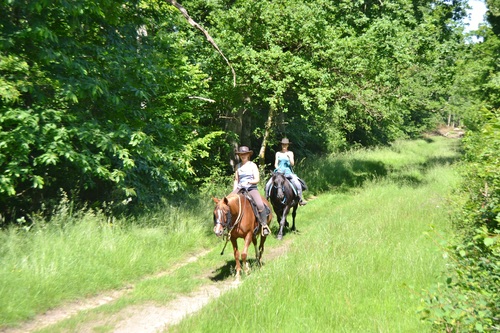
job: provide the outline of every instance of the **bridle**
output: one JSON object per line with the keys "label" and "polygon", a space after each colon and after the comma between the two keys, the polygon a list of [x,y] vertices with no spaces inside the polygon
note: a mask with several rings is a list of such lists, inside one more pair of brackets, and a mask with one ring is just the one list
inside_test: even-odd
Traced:
{"label": "bridle", "polygon": [[[226,204],[227,209],[227,213],[223,208],[219,207],[218,207],[214,213],[214,226],[219,225],[221,225],[225,231],[228,227],[228,225],[232,219],[232,215],[229,207]],[[222,218],[225,216],[225,219]]]}
{"label": "bridle", "polygon": [[[222,250],[221,255],[224,253],[224,250],[230,238],[231,231],[241,222],[243,215],[242,205],[241,200],[241,195],[237,195],[238,199],[239,212],[237,218],[231,226],[232,216],[231,211],[229,205],[224,206],[228,208],[226,212],[218,203],[216,210],[214,212],[214,226],[221,225],[223,229],[222,238],[226,240],[225,244]],[[223,216],[225,216],[225,221],[223,220]]]}
{"label": "bridle", "polygon": [[[282,204],[286,204],[286,199],[285,182],[286,180],[283,174],[283,177],[281,173],[276,173],[278,174],[273,175],[273,178],[272,183],[274,188],[278,190],[281,189],[283,197],[282,201],[281,202]],[[276,185],[275,178],[276,180],[277,175],[282,176],[284,181],[281,184],[281,186]],[[280,192],[277,192],[277,198],[279,198],[278,193]]]}

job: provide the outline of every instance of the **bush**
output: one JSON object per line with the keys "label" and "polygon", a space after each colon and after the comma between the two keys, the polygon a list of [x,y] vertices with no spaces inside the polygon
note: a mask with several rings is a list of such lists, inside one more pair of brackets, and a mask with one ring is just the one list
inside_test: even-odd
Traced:
{"label": "bush", "polygon": [[436,331],[455,332],[487,332],[500,331],[500,252],[500,135],[500,116],[493,113],[488,115],[482,131],[468,136],[465,140],[465,161],[463,169],[464,183],[462,190],[469,198],[458,215],[455,224],[459,237],[458,243],[449,246],[450,262],[450,273],[445,286],[437,286],[426,295],[424,317],[432,322]]}

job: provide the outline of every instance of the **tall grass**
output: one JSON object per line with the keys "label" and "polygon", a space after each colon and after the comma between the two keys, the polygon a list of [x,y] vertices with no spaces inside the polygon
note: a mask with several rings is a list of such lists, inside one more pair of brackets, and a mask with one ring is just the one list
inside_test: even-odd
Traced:
{"label": "tall grass", "polygon": [[[439,279],[445,263],[435,233],[450,234],[448,197],[459,180],[449,164],[458,154],[446,141],[431,142],[419,141],[399,144],[400,149],[383,149],[370,152],[365,151],[346,154],[337,165],[354,165],[353,160],[367,167],[367,174],[372,174],[369,166],[376,166],[372,171],[387,170],[386,176],[364,177],[362,191],[322,194],[299,213],[302,234],[293,237],[291,248],[287,255],[266,265],[261,271],[246,278],[242,287],[226,294],[170,331],[179,332],[238,332],[243,329],[250,332],[427,332],[431,327],[419,320],[420,292]],[[346,171],[338,170],[356,178],[352,168]]]}
{"label": "tall grass", "polygon": [[71,215],[65,205],[49,223],[40,221],[28,230],[14,228],[1,232],[0,259],[0,327],[12,324],[59,305],[64,301],[84,297],[108,289],[120,288],[145,275],[160,271],[169,267],[177,260],[197,248],[209,247],[211,238],[207,237],[207,218],[201,206],[197,205],[194,209],[189,207],[167,207],[156,213],[149,214],[136,221],[117,220],[112,223],[100,212],[86,211]]}
{"label": "tall grass", "polygon": [[333,155],[323,158],[315,159],[297,167],[296,171],[300,177],[305,179],[311,192],[315,194],[332,190],[339,191],[348,191],[361,186],[368,181],[379,179],[390,178],[399,183],[419,185],[427,169],[434,164],[449,165],[458,159],[458,141],[446,139],[441,137],[435,137],[426,139],[397,141],[388,147],[380,147],[369,150],[365,149],[343,153],[337,156]]}
{"label": "tall grass", "polygon": [[[458,156],[456,142],[442,138],[430,140],[400,141],[389,147],[351,152],[319,159],[296,170],[309,184],[308,194],[322,194],[297,212],[297,224],[300,234],[286,234],[284,238],[292,241],[289,252],[245,278],[241,287],[228,293],[172,330],[181,332],[291,331],[296,332],[425,332],[429,328],[418,319],[419,292],[437,281],[444,264],[434,238],[425,234],[432,230],[448,235],[449,231],[447,198],[458,179],[450,165]],[[186,292],[203,282],[196,273],[219,264],[221,243],[210,233],[213,204],[208,193],[198,204],[178,207],[167,207],[134,221],[118,220],[111,223],[102,213],[89,211],[72,213],[63,205],[61,211],[48,223],[41,221],[29,230],[11,229],[0,232],[0,327],[12,325],[72,299],[78,299],[107,289],[120,288],[137,281],[131,302],[167,302],[176,292]],[[164,270],[191,253],[197,253],[203,248],[213,249],[205,260],[178,270],[174,274],[144,281],[140,277]],[[63,327],[77,327],[85,315]],[[117,304],[101,311],[113,311],[127,305]],[[270,238],[266,247],[274,246],[279,242]],[[224,189],[212,190],[215,194],[226,193]]]}

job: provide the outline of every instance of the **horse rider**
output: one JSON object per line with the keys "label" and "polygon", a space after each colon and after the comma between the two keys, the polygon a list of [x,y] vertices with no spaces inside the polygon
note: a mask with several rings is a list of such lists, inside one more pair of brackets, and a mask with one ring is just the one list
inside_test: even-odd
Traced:
{"label": "horse rider", "polygon": [[254,153],[246,146],[240,146],[238,151],[235,153],[240,157],[241,162],[237,164],[236,168],[232,193],[236,194],[244,188],[252,198],[256,205],[257,206],[258,214],[257,218],[262,227],[262,233],[264,237],[270,234],[270,230],[267,224],[267,215],[262,198],[258,190],[257,186],[260,180],[259,171],[258,167],[254,162],[250,161],[250,156]]}
{"label": "horse rider", "polygon": [[[307,204],[307,201],[303,199],[303,188],[298,176],[293,172],[292,167],[295,164],[294,159],[294,153],[287,149],[291,143],[288,138],[283,138],[280,143],[282,148],[281,151],[277,151],[275,155],[275,172],[279,172],[284,174],[286,178],[290,180],[296,188],[299,199],[299,203],[302,207]],[[271,186],[272,178],[270,178],[265,187],[266,192],[266,196],[268,196],[270,187]]]}

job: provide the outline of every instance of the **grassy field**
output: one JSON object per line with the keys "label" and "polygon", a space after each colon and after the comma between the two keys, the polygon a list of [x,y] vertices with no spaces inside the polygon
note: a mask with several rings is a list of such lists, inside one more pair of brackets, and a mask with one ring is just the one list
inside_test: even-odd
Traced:
{"label": "grassy field", "polygon": [[439,243],[442,236],[451,234],[448,218],[452,190],[459,180],[449,164],[456,156],[448,142],[438,140],[434,142],[421,141],[401,143],[392,150],[381,150],[353,154],[342,161],[343,165],[354,165],[348,161],[368,161],[389,170],[386,175],[365,179],[362,187],[347,194],[325,193],[301,210],[298,224],[303,233],[295,236],[286,257],[273,261],[257,274],[249,276],[242,287],[220,298],[172,330],[176,332],[236,332],[241,331],[276,332],[425,332],[430,328],[418,319],[421,292],[439,279],[445,264]]}
{"label": "grassy field", "polygon": [[170,207],[160,212],[146,216],[135,222],[117,221],[111,223],[100,213],[83,212],[70,216],[64,208],[52,222],[35,224],[29,231],[14,228],[0,233],[0,327],[18,323],[46,310],[60,305],[65,301],[91,296],[104,290],[121,288],[149,274],[168,269],[182,258],[201,249],[213,247],[215,240],[209,236],[211,217],[201,212],[212,210],[212,205],[207,202],[204,209],[199,206],[193,209],[186,207],[182,209]]}
{"label": "grassy field", "polygon": [[[318,195],[308,205],[299,209],[297,216],[298,234],[285,234],[285,240],[291,243],[286,253],[243,279],[241,287],[228,292],[170,330],[177,332],[237,332],[246,331],[269,332],[426,332],[430,327],[419,320],[421,292],[440,279],[445,263],[439,241],[452,233],[448,217],[453,207],[453,191],[459,179],[451,163],[458,158],[457,141],[439,137],[426,140],[403,141],[388,147],[368,151],[362,150],[318,160],[297,170],[310,186],[309,195]],[[135,223],[116,222],[110,225],[102,216],[85,212],[71,219],[62,212],[59,223],[35,226],[31,231],[11,230],[1,232],[0,259],[0,328],[12,325],[66,301],[95,294],[103,290],[123,287],[130,283],[137,283],[133,292],[119,301],[73,318],[46,331],[77,331],[78,324],[119,310],[129,305],[150,302],[164,304],[180,293],[186,293],[209,281],[200,278],[196,273],[220,265],[222,259],[231,263],[232,253],[228,249],[222,258],[219,254],[222,245],[210,234],[212,203],[208,199],[193,209],[170,208]],[[178,270],[173,274],[141,281],[143,276],[165,270],[184,258],[204,250],[211,251],[202,260]],[[279,246],[280,241],[269,239],[268,248]],[[112,327],[101,327],[100,332],[112,332]]]}

